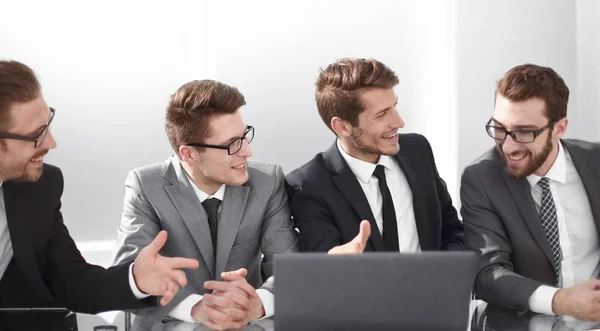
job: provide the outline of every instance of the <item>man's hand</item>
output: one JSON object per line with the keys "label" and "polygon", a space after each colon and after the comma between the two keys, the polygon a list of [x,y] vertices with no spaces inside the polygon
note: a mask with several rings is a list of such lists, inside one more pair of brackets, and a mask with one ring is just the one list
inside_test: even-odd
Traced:
{"label": "man's hand", "polygon": [[137,288],[144,293],[164,297],[160,300],[161,305],[166,305],[171,301],[179,289],[179,286],[184,286],[188,283],[185,273],[179,269],[195,269],[199,267],[198,261],[192,259],[182,258],[167,258],[157,254],[167,241],[167,231],[161,231],[151,243],[142,250],[135,260],[133,267],[133,275]]}
{"label": "man's hand", "polygon": [[600,321],[600,280],[596,279],[592,279],[584,283],[565,289],[559,289],[555,294],[552,301],[552,309],[555,314],[560,315],[568,315],[581,320],[592,321],[596,322]]}
{"label": "man's hand", "polygon": [[360,224],[360,228],[359,233],[353,240],[343,245],[338,246],[334,247],[328,251],[328,254],[353,254],[362,253],[370,236],[371,230],[369,221],[363,220]]}
{"label": "man's hand", "polygon": [[261,302],[253,287],[248,284],[245,278],[247,274],[247,270],[242,268],[236,271],[230,272],[226,272],[221,274],[223,281],[209,281],[205,282],[205,288],[214,291],[210,294],[205,294],[202,300],[195,305],[192,309],[192,317],[197,321],[212,329],[220,330],[227,329],[237,329],[241,328],[253,320],[264,316],[264,310]]}

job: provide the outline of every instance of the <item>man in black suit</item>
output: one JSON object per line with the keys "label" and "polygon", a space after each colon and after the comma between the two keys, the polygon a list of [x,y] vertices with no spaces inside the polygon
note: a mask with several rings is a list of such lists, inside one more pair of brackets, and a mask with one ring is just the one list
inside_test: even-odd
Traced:
{"label": "man in black suit", "polygon": [[467,247],[480,253],[479,268],[475,290],[478,297],[494,305],[507,306],[549,315],[569,315],[583,320],[600,321],[600,282],[597,278],[600,267],[600,144],[563,138],[568,125],[567,112],[569,90],[564,81],[553,69],[531,64],[524,64],[510,69],[496,85],[494,113],[485,127],[488,134],[497,144],[464,170],[461,186],[462,214],[465,226],[465,243]]}
{"label": "man in black suit", "polygon": [[43,163],[44,155],[57,145],[50,131],[50,126],[55,114],[54,109],[48,107],[42,95],[39,83],[33,71],[24,64],[14,61],[0,61],[0,279],[0,308],[13,307],[65,307],[76,312],[96,313],[101,311],[148,307],[153,304],[153,299],[139,300],[152,295],[162,295],[161,304],[167,304],[186,281],[185,273],[178,268],[196,268],[199,264],[195,260],[179,258],[165,258],[157,254],[166,241],[166,232],[159,234],[152,243],[142,250],[135,262],[106,269],[86,263],[64,225],[60,209],[63,180],[61,171],[56,167]]}
{"label": "man in black suit", "polygon": [[317,82],[316,98],[318,111],[324,122],[337,137],[336,141],[327,151],[318,154],[310,161],[286,177],[293,218],[300,233],[300,251],[320,251],[334,253],[351,253],[369,251],[417,252],[424,250],[459,250],[463,248],[463,229],[443,180],[439,177],[430,145],[423,136],[415,134],[397,134],[404,124],[396,109],[397,98],[393,89],[398,83],[398,78],[393,71],[377,60],[346,58],[333,63],[320,72]]}

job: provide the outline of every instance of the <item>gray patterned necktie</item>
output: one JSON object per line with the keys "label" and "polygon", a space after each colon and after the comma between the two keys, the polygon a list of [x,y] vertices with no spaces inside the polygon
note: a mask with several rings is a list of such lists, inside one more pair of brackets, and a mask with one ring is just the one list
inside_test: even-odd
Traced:
{"label": "gray patterned necktie", "polygon": [[217,229],[218,209],[222,201],[214,197],[209,199],[205,199],[202,203],[208,218],[208,222],[212,241],[214,251],[216,256]]}
{"label": "gray patterned necktie", "polygon": [[538,183],[542,189],[542,199],[540,211],[540,219],[554,259],[554,265],[556,273],[557,287],[560,281],[562,255],[560,246],[558,224],[556,210],[549,184],[549,179],[543,176]]}

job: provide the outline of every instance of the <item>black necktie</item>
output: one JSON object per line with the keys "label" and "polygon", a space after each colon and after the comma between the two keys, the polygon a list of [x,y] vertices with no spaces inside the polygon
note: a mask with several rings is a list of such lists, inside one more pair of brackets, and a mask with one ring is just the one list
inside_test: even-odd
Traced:
{"label": "black necktie", "polygon": [[202,202],[202,204],[208,217],[208,221],[213,247],[215,251],[215,257],[216,253],[217,229],[217,217],[219,205],[221,204],[221,200],[214,198],[206,199]]}
{"label": "black necktie", "polygon": [[543,177],[538,181],[538,185],[542,188],[542,198],[540,212],[540,219],[553,256],[555,269],[557,278],[557,287],[560,281],[562,253],[560,246],[558,226],[556,210],[552,194],[549,185],[549,178]]}
{"label": "black necktie", "polygon": [[382,208],[383,220],[383,237],[384,245],[387,251],[399,251],[399,243],[398,236],[397,219],[391,194],[386,181],[384,165],[377,165],[373,175],[378,179],[379,187],[383,200]]}

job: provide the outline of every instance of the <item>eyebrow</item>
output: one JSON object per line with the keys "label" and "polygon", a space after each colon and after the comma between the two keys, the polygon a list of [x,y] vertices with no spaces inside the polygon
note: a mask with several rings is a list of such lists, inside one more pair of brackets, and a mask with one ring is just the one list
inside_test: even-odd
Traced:
{"label": "eyebrow", "polygon": [[[520,129],[530,130],[534,130],[538,129],[538,126],[536,125],[526,124],[528,125],[519,125],[515,126],[516,130],[522,130]],[[494,118],[492,118],[492,120],[495,124],[499,125],[504,128],[506,128],[506,126],[499,121]]]}
{"label": "eyebrow", "polygon": [[377,111],[374,116],[374,117],[378,116],[383,113],[391,109],[397,105],[398,101],[398,97],[397,96],[393,105],[381,110]]}

